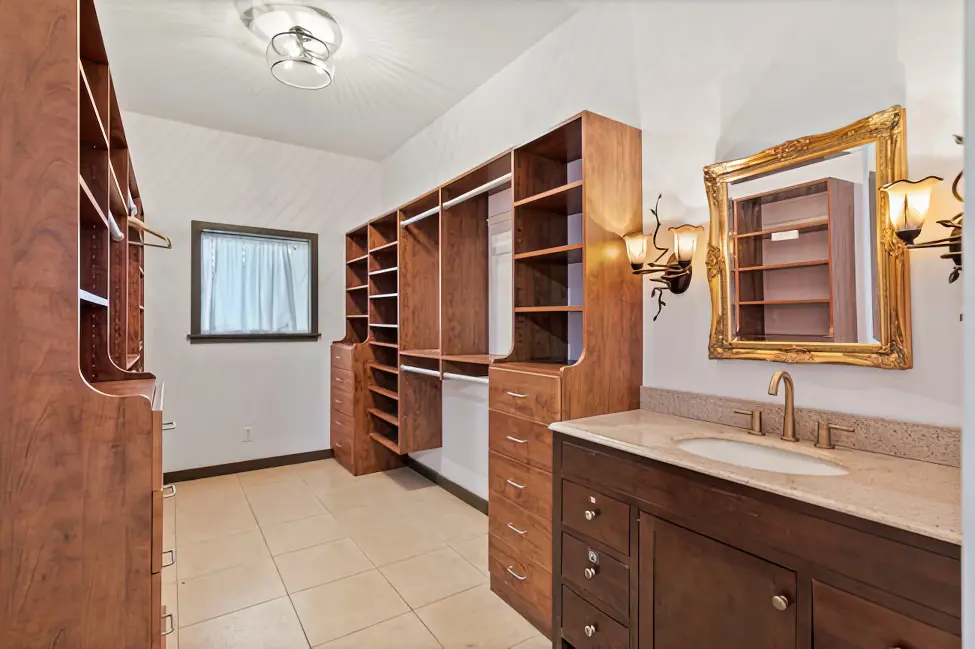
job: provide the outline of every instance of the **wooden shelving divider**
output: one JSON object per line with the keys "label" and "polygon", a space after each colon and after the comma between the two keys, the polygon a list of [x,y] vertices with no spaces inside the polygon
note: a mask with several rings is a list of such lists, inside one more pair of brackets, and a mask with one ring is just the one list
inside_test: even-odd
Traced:
{"label": "wooden shelving divider", "polygon": [[[0,371],[0,400],[5,406],[4,444],[0,461],[13,489],[3,510],[6,533],[0,536],[0,557],[11,565],[31,566],[31,570],[0,570],[0,607],[8,614],[3,625],[5,646],[20,647],[71,645],[160,648],[168,622],[161,599],[162,527],[162,384],[145,369],[144,320],[144,252],[130,223],[145,219],[113,79],[93,0],[37,0],[0,28],[5,49],[5,85],[18,91],[0,93],[0,113],[17,127],[17,145],[0,150],[0,182],[4,187],[5,254],[0,255],[0,270],[10,298],[0,319],[0,337],[15,347]],[[84,603],[74,613],[69,602]]]}

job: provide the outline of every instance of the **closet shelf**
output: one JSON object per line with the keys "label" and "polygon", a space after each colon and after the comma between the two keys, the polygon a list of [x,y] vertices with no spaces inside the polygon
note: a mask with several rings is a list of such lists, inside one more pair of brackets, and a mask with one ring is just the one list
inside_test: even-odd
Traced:
{"label": "closet shelf", "polygon": [[571,244],[519,253],[514,255],[514,260],[536,259],[547,261],[555,261],[567,263],[578,263],[582,261],[582,256],[583,244]]}
{"label": "closet shelf", "polygon": [[374,253],[390,249],[395,247],[398,245],[398,241],[392,241],[392,242],[370,249],[368,253]]}
{"label": "closet shelf", "polygon": [[354,318],[368,318],[368,314],[348,314],[346,317],[351,319]]}
{"label": "closet shelf", "polygon": [[92,224],[96,224],[100,223],[108,228],[108,220],[94,197],[83,176],[79,175],[79,186],[83,196],[80,201],[80,218],[82,223]]}
{"label": "closet shelf", "polygon": [[579,180],[533,196],[514,202],[513,207],[529,206],[534,209],[570,215],[582,212],[582,181]]}
{"label": "closet shelf", "polygon": [[785,225],[758,231],[735,234],[733,238],[740,239],[754,237],[771,237],[772,234],[791,231],[808,232],[822,231],[828,229],[828,218],[824,218],[797,224]]}
{"label": "closet shelf", "polygon": [[364,284],[359,286],[350,287],[346,289],[347,292],[351,292],[355,291],[364,290],[368,289],[368,284]]}
{"label": "closet shelf", "polygon": [[395,343],[391,343],[374,340],[368,340],[369,344],[376,346],[390,348],[394,349],[398,349],[399,345]]}
{"label": "closet shelf", "polygon": [[81,301],[91,304],[104,307],[108,307],[109,303],[108,299],[82,289],[79,289],[78,293]]}
{"label": "closet shelf", "polygon": [[368,260],[369,256],[368,253],[361,256],[351,259],[347,261],[347,265],[348,265],[361,262]]}
{"label": "closet shelf", "polygon": [[505,357],[505,355],[485,354],[453,354],[449,355],[442,355],[441,359],[445,361],[484,365],[491,365],[497,360]]}
{"label": "closet shelf", "polygon": [[539,306],[517,307],[514,308],[515,313],[534,313],[567,312],[582,312],[584,307],[580,305],[563,305],[559,306]]}
{"label": "closet shelf", "polygon": [[561,368],[574,364],[566,361],[517,361],[511,362],[498,363],[494,366],[501,368],[530,373],[538,373],[553,376],[560,376]]}
{"label": "closet shelf", "polygon": [[103,119],[99,113],[84,65],[79,60],[78,67],[80,81],[84,91],[80,98],[79,138],[81,142],[95,148],[108,150],[108,138]]}
{"label": "closet shelf", "polygon": [[369,408],[368,413],[386,422],[395,426],[399,426],[399,421],[397,416],[383,411],[376,408]]}
{"label": "closet shelf", "polygon": [[398,298],[398,293],[388,293],[384,294],[370,295],[369,298],[370,300],[381,299],[385,299]]}
{"label": "closet shelf", "polygon": [[396,392],[382,387],[377,385],[372,384],[368,386],[369,390],[375,393],[394,400],[399,400],[399,396]]}
{"label": "closet shelf", "polygon": [[139,354],[130,354],[126,356],[126,370],[130,370],[138,363],[141,358],[141,353]]}
{"label": "closet shelf", "polygon": [[396,442],[381,434],[374,432],[370,433],[370,438],[389,449],[398,455],[400,454],[399,446]]}
{"label": "closet shelf", "polygon": [[814,298],[810,299],[778,300],[739,301],[732,303],[740,306],[773,305],[791,305],[814,304],[829,304],[829,298]]}
{"label": "closet shelf", "polygon": [[381,269],[373,271],[368,271],[370,276],[383,274],[393,272],[398,272],[398,266],[393,266],[393,267]]}
{"label": "closet shelf", "polygon": [[496,189],[501,190],[509,187],[512,179],[512,174],[509,172],[483,185],[458,196],[443,203],[443,208],[448,209],[464,201],[479,195]]}
{"label": "closet shelf", "polygon": [[796,262],[745,267],[737,268],[737,272],[741,273],[745,272],[777,270],[795,268],[812,267],[830,264],[829,259],[820,259],[818,260],[813,260]]}
{"label": "closet shelf", "polygon": [[374,323],[370,323],[369,327],[382,328],[398,328],[398,324],[386,324]]}
{"label": "closet shelf", "polygon": [[367,363],[367,368],[376,370],[391,374],[398,375],[399,373],[398,368],[374,362],[369,362],[371,363]]}
{"label": "closet shelf", "polygon": [[441,358],[440,349],[418,349],[414,350],[401,350],[399,355],[403,356],[434,359],[438,360]]}

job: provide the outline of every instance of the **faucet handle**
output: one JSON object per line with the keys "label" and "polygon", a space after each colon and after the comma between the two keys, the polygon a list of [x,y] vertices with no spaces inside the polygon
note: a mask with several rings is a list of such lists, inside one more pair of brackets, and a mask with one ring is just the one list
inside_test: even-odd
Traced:
{"label": "faucet handle", "polygon": [[832,436],[831,434],[833,430],[839,430],[849,432],[856,432],[853,427],[831,424],[827,422],[819,422],[817,426],[817,440],[815,444],[816,448],[831,449],[836,448],[832,441]]}
{"label": "faucet handle", "polygon": [[761,428],[761,419],[762,413],[759,409],[752,410],[736,409],[732,412],[736,414],[748,415],[751,419],[750,427],[747,431],[751,434],[758,435],[765,435]]}

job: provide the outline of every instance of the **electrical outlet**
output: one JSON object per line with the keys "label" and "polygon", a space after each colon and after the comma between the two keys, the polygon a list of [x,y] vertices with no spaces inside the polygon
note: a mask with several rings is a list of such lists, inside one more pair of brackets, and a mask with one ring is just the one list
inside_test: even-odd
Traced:
{"label": "electrical outlet", "polygon": [[242,441],[246,443],[252,441],[251,432],[252,434],[252,427],[243,427],[243,437]]}

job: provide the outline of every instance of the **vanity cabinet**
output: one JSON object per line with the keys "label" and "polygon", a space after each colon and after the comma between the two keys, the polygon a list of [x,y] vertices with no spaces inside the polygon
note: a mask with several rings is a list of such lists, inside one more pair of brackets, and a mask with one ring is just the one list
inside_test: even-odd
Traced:
{"label": "vanity cabinet", "polygon": [[556,433],[553,442],[553,633],[556,647],[605,649],[960,649],[960,547]]}

